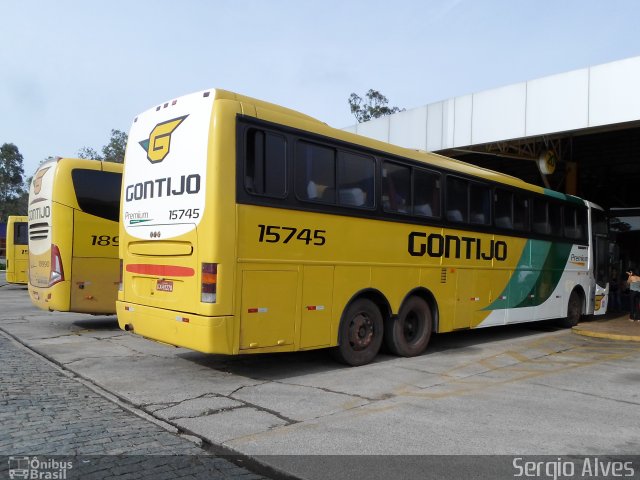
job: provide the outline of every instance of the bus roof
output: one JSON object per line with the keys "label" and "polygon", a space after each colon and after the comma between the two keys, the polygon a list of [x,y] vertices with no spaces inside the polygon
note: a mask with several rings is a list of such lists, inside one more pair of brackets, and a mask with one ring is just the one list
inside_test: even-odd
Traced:
{"label": "bus roof", "polygon": [[288,126],[299,127],[300,120],[305,121],[304,128],[316,133],[383,152],[421,162],[436,167],[480,178],[529,190],[535,192],[571,200],[570,196],[528,183],[516,177],[437,154],[425,151],[409,149],[334,128],[312,117],[288,108],[225,90],[215,90],[215,99],[226,99],[254,105],[257,111],[254,116],[269,121],[269,112],[273,112],[282,119],[281,115],[290,117],[292,121]]}
{"label": "bus roof", "polygon": [[[577,202],[583,202],[577,197],[528,183],[516,177],[427,151],[409,149],[331,127],[327,124],[313,117],[288,108],[223,89],[210,89],[202,92],[206,96],[213,94],[214,100],[229,100],[238,102],[243,106],[242,110],[244,115],[250,116],[304,130],[368,148],[395,156],[406,158],[423,163],[427,166],[431,166],[519,188],[565,200]],[[253,105],[253,110],[244,108]]]}

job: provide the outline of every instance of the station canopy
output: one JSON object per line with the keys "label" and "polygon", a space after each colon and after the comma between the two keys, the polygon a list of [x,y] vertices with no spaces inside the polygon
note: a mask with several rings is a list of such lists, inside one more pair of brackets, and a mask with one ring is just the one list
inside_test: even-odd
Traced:
{"label": "station canopy", "polygon": [[640,70],[640,56],[452,98],[401,112],[349,127],[344,130],[409,148],[431,151],[518,177],[528,182],[586,198],[606,208],[634,208],[640,206]]}

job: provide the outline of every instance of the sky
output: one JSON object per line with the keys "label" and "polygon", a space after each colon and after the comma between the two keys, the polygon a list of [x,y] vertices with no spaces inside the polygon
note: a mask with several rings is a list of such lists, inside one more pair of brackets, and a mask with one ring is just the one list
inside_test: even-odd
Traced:
{"label": "sky", "polygon": [[0,143],[15,143],[24,157],[25,176],[32,175],[40,162],[50,156],[76,156],[83,146],[100,150],[109,140],[111,128],[128,132],[135,115],[156,105],[188,93],[211,88],[222,88],[292,108],[339,128],[356,124],[346,100],[353,91],[362,97],[371,87],[387,96],[390,105],[409,109],[453,97],[640,55],[640,2],[633,0],[239,0],[117,0],[101,1],[73,0],[0,0]]}

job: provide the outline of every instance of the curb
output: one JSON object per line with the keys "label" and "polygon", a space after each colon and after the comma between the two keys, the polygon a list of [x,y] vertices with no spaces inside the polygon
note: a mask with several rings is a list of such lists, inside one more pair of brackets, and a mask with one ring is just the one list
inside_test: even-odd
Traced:
{"label": "curb", "polygon": [[572,332],[579,335],[597,338],[601,338],[614,340],[636,342],[640,342],[640,335],[628,335],[595,331],[593,330],[588,330],[577,327],[573,327]]}

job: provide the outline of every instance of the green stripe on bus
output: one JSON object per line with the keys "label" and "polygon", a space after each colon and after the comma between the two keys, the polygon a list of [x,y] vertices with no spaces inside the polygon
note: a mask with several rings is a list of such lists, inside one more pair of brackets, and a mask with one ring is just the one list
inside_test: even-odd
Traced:
{"label": "green stripe on bus", "polygon": [[572,195],[569,195],[549,189],[544,188],[544,194],[551,197],[565,201],[571,202],[579,205],[584,206],[584,201],[581,199]]}
{"label": "green stripe on bus", "polygon": [[524,248],[520,259],[509,281],[497,299],[483,310],[491,310],[537,306],[545,302],[551,295],[557,286],[563,272],[571,250],[572,244],[559,243],[536,240],[528,240]]}

